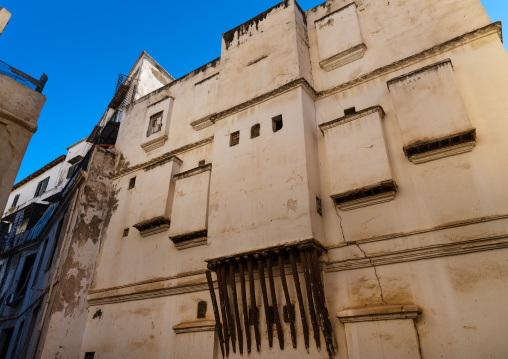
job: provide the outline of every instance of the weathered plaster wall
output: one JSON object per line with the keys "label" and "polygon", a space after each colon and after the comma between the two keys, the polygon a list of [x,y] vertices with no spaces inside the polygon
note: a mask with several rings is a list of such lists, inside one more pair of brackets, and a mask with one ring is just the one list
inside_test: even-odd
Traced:
{"label": "weathered plaster wall", "polygon": [[[395,348],[402,348],[413,357],[504,357],[508,351],[499,331],[488,324],[507,317],[502,300],[502,283],[507,266],[502,259],[507,246],[508,214],[505,184],[508,179],[503,153],[508,152],[504,134],[507,129],[504,119],[508,57],[493,26],[404,61],[393,63],[490,23],[479,1],[397,1],[393,2],[357,1],[358,24],[367,49],[364,58],[327,72],[321,68],[314,21],[350,3],[336,0],[307,11],[305,20],[293,1],[285,1],[223,36],[222,57],[141,98],[128,106],[116,146],[120,154],[113,189],[111,220],[98,256],[94,281],[88,297],[91,306],[81,351],[108,357],[220,357],[216,339],[208,332],[177,334],[170,327],[196,320],[196,303],[202,299],[208,302],[208,313],[201,323],[213,318],[204,271],[204,260],[267,247],[296,239],[317,238],[327,246],[328,252],[323,258],[323,278],[339,358],[383,357],[378,350],[386,342],[392,357],[405,357]],[[450,58],[457,87],[472,126],[477,129],[476,144],[472,151],[420,164],[411,163],[404,154],[400,120],[387,83],[391,79]],[[355,107],[356,111],[380,105],[386,116],[379,121],[374,142],[362,131],[361,145],[372,146],[383,155],[369,157],[376,165],[361,162],[354,168],[356,177],[371,179],[377,164],[389,169],[398,186],[394,200],[349,211],[337,211],[330,197],[335,191],[330,180],[345,168],[341,160],[332,168],[327,151],[338,151],[336,146],[327,147],[318,125],[344,116],[344,109]],[[174,212],[190,214],[194,205],[200,219],[208,214],[208,245],[179,250],[167,237],[193,228],[194,221],[179,222],[183,215],[173,217],[170,230],[144,237],[132,226],[143,212],[128,187],[130,178],[136,176],[137,196],[168,196],[167,186],[160,185],[173,175],[171,156],[181,159],[180,173],[196,168],[201,160],[211,164],[209,204],[203,209],[203,197]],[[146,153],[141,147],[141,134],[145,133],[148,108],[170,97],[173,101],[167,142]],[[382,319],[348,327],[337,318],[338,312],[416,305],[423,311],[417,318]],[[287,358],[296,356],[327,358],[326,350],[317,351],[311,335],[310,354],[304,354],[302,333],[297,330],[298,350],[291,349],[288,325],[284,323],[286,350],[267,349],[266,324],[261,319],[262,349],[260,357]],[[313,89],[301,82],[299,86],[268,92],[304,75]],[[282,114],[283,129],[273,133],[272,117]],[[358,350],[370,334],[377,343],[364,351]],[[305,21],[307,25],[312,72],[305,48]],[[230,147],[230,135],[240,130],[240,144]],[[191,123],[209,115],[209,121],[201,129]],[[260,124],[260,137],[250,138],[251,126]],[[323,216],[317,215],[316,196],[322,198]],[[276,276],[276,292],[282,308],[282,289]],[[145,175],[155,167],[160,175],[154,178]],[[256,279],[258,306],[262,301],[260,287]],[[439,119],[431,118],[429,126],[440,127]],[[344,145],[341,151],[353,151],[353,146]],[[384,66],[389,66],[368,76],[360,77]],[[104,315],[92,318],[99,308]],[[404,329],[405,337],[393,335]],[[203,108],[195,109],[203,98]],[[252,98],[265,93],[261,100]]]}
{"label": "weathered plaster wall", "polygon": [[[449,0],[437,2],[433,0],[413,1],[398,0],[389,2],[370,0],[357,0],[356,3],[360,32],[367,49],[362,60],[350,63],[338,69],[328,72],[324,71],[319,65],[320,60],[316,32],[315,21],[353,2],[348,0],[328,1],[305,12],[307,16],[308,32],[314,82],[316,90],[322,90],[353,79],[376,69],[432,47],[466,33],[487,25],[491,22],[480,1],[472,0]],[[331,31],[329,36],[340,36],[335,34]]]}
{"label": "weathered plaster wall", "polygon": [[[310,198],[307,165],[308,161],[303,117],[302,90],[295,90],[236,114],[217,123],[214,143],[213,166],[211,178],[209,225],[209,244],[208,255],[212,258],[293,241],[313,237],[313,230],[310,219]],[[283,127],[275,133],[272,128],[272,118],[282,114]],[[230,134],[240,130],[240,143],[230,148]],[[250,139],[251,126],[260,123],[260,136]]]}
{"label": "weathered plaster wall", "polygon": [[[328,302],[330,313],[335,314],[347,308],[373,307],[387,305],[404,305],[417,304],[422,310],[422,314],[415,322],[422,357],[449,357],[472,358],[484,357],[503,358],[508,351],[508,344],[501,338],[506,329],[506,322],[498,318],[508,315],[502,304],[506,289],[502,284],[508,274],[503,258],[506,254],[506,249],[490,252],[482,252],[442,258],[379,266],[360,269],[329,273],[325,275],[328,298],[334,298]],[[334,325],[337,334],[341,335],[343,325],[335,318]],[[386,338],[389,342],[395,344],[399,339],[398,335]],[[341,352],[343,357],[347,348],[343,345]],[[496,329],[491,331],[493,323]],[[374,342],[380,339],[372,338]]]}
{"label": "weathered plaster wall", "polygon": [[41,358],[66,357],[64,358],[78,357],[88,313],[88,304],[86,299],[91,280],[102,232],[105,225],[110,193],[110,175],[114,169],[115,155],[96,146],[87,169],[87,177],[83,184],[77,200],[77,204],[71,229],[60,253],[60,265],[58,269],[58,283],[53,290],[53,295],[47,315],[49,323],[42,351]]}
{"label": "weathered plaster wall", "polygon": [[2,33],[8,23],[9,20],[11,16],[11,14],[8,10],[4,8],[0,8],[0,34]]}
{"label": "weathered plaster wall", "polygon": [[[507,180],[507,174],[498,154],[507,151],[502,147],[500,135],[507,126],[501,119],[503,110],[499,105],[500,96],[494,88],[504,88],[499,79],[507,78],[508,57],[495,33],[452,51],[434,57],[325,98],[316,102],[318,123],[323,123],[343,115],[343,109],[354,106],[359,110],[375,105],[381,105],[386,113],[383,124],[388,154],[394,178],[399,187],[396,200],[385,203],[381,212],[376,205],[341,213],[343,232],[349,242],[401,232],[408,232],[441,225],[446,223],[508,213],[507,203],[503,200],[505,190],[501,183]],[[472,125],[478,132],[478,139],[473,151],[467,154],[449,157],[417,165],[408,161],[402,150],[404,144],[394,107],[386,83],[389,79],[439,61],[449,57],[454,65],[454,73]],[[338,224],[333,218],[338,218],[330,201],[324,201],[324,215],[329,243],[340,243],[343,236]],[[333,193],[328,181],[329,176],[321,176],[324,199]],[[324,137],[320,134],[320,158],[325,158]],[[321,172],[329,171],[327,164],[321,161]],[[477,62],[480,58],[484,62],[479,75]],[[430,126],[440,126],[437,121]],[[370,168],[364,168],[367,176]],[[484,111],[491,113],[486,116]]]}
{"label": "weathered plaster wall", "polygon": [[7,200],[27,147],[32,135],[37,129],[37,120],[41,110],[46,100],[45,96],[4,75],[0,75],[0,151],[2,155],[0,159],[0,208],[4,210]]}

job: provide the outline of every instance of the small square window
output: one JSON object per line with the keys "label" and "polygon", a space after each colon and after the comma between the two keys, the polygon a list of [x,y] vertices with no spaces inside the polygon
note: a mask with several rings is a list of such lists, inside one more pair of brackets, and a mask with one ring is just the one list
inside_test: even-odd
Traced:
{"label": "small square window", "polygon": [[283,125],[282,115],[279,115],[272,118],[272,128],[273,132],[276,132],[282,129]]}
{"label": "small square window", "polygon": [[316,210],[319,215],[322,216],[322,202],[320,198],[318,197],[316,197]]}
{"label": "small square window", "polygon": [[129,180],[129,185],[128,189],[131,189],[135,187],[136,179],[136,177],[134,177]]}
{"label": "small square window", "polygon": [[351,108],[344,109],[344,114],[345,116],[354,114],[355,113],[356,113],[355,107],[351,107]]}
{"label": "small square window", "polygon": [[95,353],[96,352],[86,352],[84,358],[85,359],[94,359]]}
{"label": "small square window", "polygon": [[123,230],[123,237],[124,237],[128,236],[129,232],[129,228],[127,228]]}
{"label": "small square window", "polygon": [[200,319],[205,318],[206,316],[207,306],[207,302],[205,301],[199,301],[197,307],[197,318]]}
{"label": "small square window", "polygon": [[240,137],[240,133],[238,130],[230,135],[230,147],[234,146],[239,144]]}
{"label": "small square window", "polygon": [[147,133],[147,137],[157,132],[161,131],[162,125],[162,118],[163,112],[160,112],[155,114],[150,117],[149,125]]}
{"label": "small square window", "polygon": [[260,124],[257,124],[253,126],[251,128],[251,139],[260,136]]}

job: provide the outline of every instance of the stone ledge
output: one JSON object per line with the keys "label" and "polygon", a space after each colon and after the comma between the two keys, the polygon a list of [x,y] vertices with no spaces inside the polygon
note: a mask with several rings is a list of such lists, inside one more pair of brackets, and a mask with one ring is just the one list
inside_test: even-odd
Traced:
{"label": "stone ledge", "polygon": [[174,162],[179,165],[180,165],[184,162],[182,160],[175,156],[171,156],[173,157],[164,158],[166,159],[154,163],[150,165],[143,168],[143,169],[145,172],[153,169],[163,165],[170,162]]}
{"label": "stone ledge", "polygon": [[205,165],[194,168],[184,172],[179,173],[174,175],[173,178],[177,180],[193,176],[207,171],[211,171],[212,167],[211,163]]}
{"label": "stone ledge", "polygon": [[422,311],[418,306],[409,304],[410,305],[389,305],[374,307],[354,308],[341,311],[337,313],[337,316],[342,323],[352,323],[370,321],[405,319],[415,319],[420,315]]}
{"label": "stone ledge", "polygon": [[410,161],[416,164],[423,163],[441,158],[472,151],[476,143],[476,129],[473,129],[431,140],[422,141],[418,141],[403,147],[404,152]]}
{"label": "stone ledge", "polygon": [[367,49],[365,44],[361,43],[351,48],[324,60],[320,61],[319,65],[326,71],[328,72],[360,59],[363,57]]}
{"label": "stone ledge", "polygon": [[216,116],[216,114],[212,114],[210,115],[195,121],[191,122],[191,125],[195,131],[200,130],[213,125],[215,121],[211,120]]}
{"label": "stone ledge", "polygon": [[207,243],[207,229],[196,231],[174,236],[170,236],[169,238],[175,245],[175,247],[179,250],[208,244]]}
{"label": "stone ledge", "polygon": [[459,36],[418,53],[373,70],[352,80],[319,92],[318,95],[320,99],[330,96],[336,93],[341,92],[364,83],[385,75],[392,72],[397,71],[442,53],[453,49],[486,36],[493,34],[497,34],[502,42],[502,35],[501,22],[498,21],[481,28],[472,31]]}
{"label": "stone ledge", "polygon": [[215,331],[216,327],[216,324],[214,320],[198,320],[194,321],[188,321],[182,322],[172,327],[176,335],[177,334],[192,333],[196,332]]}
{"label": "stone ledge", "polygon": [[141,146],[146,153],[150,152],[151,151],[164,145],[168,138],[167,134],[162,136],[158,137],[149,141],[142,143]]}
{"label": "stone ledge", "polygon": [[393,200],[397,190],[397,186],[394,180],[388,180],[376,184],[364,187],[339,194],[333,195],[331,196],[337,208],[344,211],[351,210],[363,207],[377,204]]}
{"label": "stone ledge", "polygon": [[217,113],[215,113],[197,120],[190,123],[194,130],[198,131],[199,130],[205,128],[214,124],[218,121],[248,108],[259,104],[272,98],[279,96],[297,88],[302,87],[313,99],[317,99],[317,93],[305,78],[301,77],[293,80],[273,90],[267,92],[261,95]]}
{"label": "stone ledge", "polygon": [[155,217],[151,219],[138,223],[132,226],[138,230],[143,238],[144,237],[158,233],[164,232],[169,229],[170,225],[170,219],[160,216],[158,217]]}
{"label": "stone ledge", "polygon": [[[419,248],[414,248],[398,251],[393,251],[383,254],[370,255],[366,258],[349,259],[329,262],[325,268],[325,272],[336,272],[348,270],[353,270],[375,266],[389,265],[393,264],[451,256],[508,248],[508,236],[503,235],[478,239],[468,240],[455,243],[450,243],[431,245]],[[360,243],[352,241],[350,245],[356,245]]]}
{"label": "stone ledge", "polygon": [[116,179],[141,169],[149,168],[154,168],[162,163],[166,163],[171,157],[175,157],[175,162],[180,164],[183,162],[176,156],[185,152],[190,151],[210,143],[213,143],[214,137],[212,136],[193,143],[188,144],[174,150],[166,153],[153,159],[125,169],[119,171],[112,176],[112,179]]}
{"label": "stone ledge", "polygon": [[380,118],[384,118],[385,114],[384,110],[381,106],[377,105],[378,106],[373,106],[357,112],[353,114],[344,116],[328,122],[321,124],[318,126],[324,135],[324,131],[329,129],[352,121],[369,115],[377,112],[379,114]]}

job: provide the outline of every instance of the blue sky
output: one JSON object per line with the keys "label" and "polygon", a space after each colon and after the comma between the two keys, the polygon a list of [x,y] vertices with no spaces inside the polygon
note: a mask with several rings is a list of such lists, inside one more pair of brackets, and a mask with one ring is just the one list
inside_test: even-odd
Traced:
{"label": "blue sky", "polygon": [[[142,50],[146,51],[172,75],[177,78],[220,56],[221,34],[240,24],[272,6],[281,0],[236,1],[228,0],[219,2],[196,0],[192,2],[145,0],[141,2],[126,0],[93,0],[86,2],[63,0],[5,0],[0,2],[0,7],[5,7],[13,14],[8,25],[0,37],[0,59],[38,79],[44,71],[50,78],[43,92],[48,98],[38,122],[39,128],[32,138],[16,180],[20,180],[62,154],[66,154],[66,147],[88,136],[112,98],[118,74],[128,72]],[[481,0],[492,20],[508,24],[508,0]],[[325,0],[300,0],[299,4],[305,11]]]}

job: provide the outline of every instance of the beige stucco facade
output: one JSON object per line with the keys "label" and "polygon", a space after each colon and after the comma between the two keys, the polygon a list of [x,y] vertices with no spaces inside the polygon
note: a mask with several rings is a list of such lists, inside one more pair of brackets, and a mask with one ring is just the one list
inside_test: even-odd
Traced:
{"label": "beige stucco facade", "polygon": [[0,34],[2,33],[5,27],[8,23],[11,16],[11,13],[5,8],[1,8],[0,6]]}
{"label": "beige stucco facade", "polygon": [[[24,84],[37,81],[35,79],[25,80],[29,76],[11,67],[2,62],[2,67],[8,66],[4,71],[17,71],[12,73],[12,78],[4,74],[0,74],[0,152],[3,156],[0,156],[0,209],[4,209],[29,142],[33,134],[37,129],[37,122],[39,115],[46,100],[46,97],[40,93],[44,84],[37,91]],[[0,7],[0,34],[2,33],[12,14],[6,9]],[[16,81],[17,77],[21,81]]]}
{"label": "beige stucco facade", "polygon": [[[252,357],[275,358],[484,358],[505,358],[508,354],[506,297],[508,229],[506,121],[508,70],[508,56],[502,44],[500,23],[492,24],[479,1],[328,1],[304,12],[293,0],[286,0],[222,36],[221,57],[138,98],[125,108],[116,144],[117,162],[112,181],[111,220],[103,231],[88,299],[89,311],[79,357],[95,352],[95,358],[220,358],[222,339],[236,330],[218,332],[205,272],[209,263],[215,283],[220,322],[242,327],[235,344],[229,341],[229,357],[240,357],[238,341],[241,336],[245,356],[250,336]],[[255,319],[243,318],[244,309],[252,308],[251,283],[258,312],[260,337],[255,344]],[[268,305],[277,308],[281,323],[267,325]],[[286,300],[295,306],[294,319],[283,320]],[[304,315],[309,329],[309,348],[305,348]],[[292,274],[291,253],[296,254],[297,275]],[[207,302],[205,313],[198,311],[199,302]],[[316,311],[319,323],[312,325],[312,311]],[[252,264],[254,276],[245,274]],[[233,314],[221,313],[228,306]],[[298,291],[303,292],[301,309]]]}
{"label": "beige stucco facade", "polygon": [[37,128],[37,122],[39,115],[46,100],[45,96],[19,82],[4,75],[0,75],[0,151],[2,155],[0,159],[0,208],[5,208],[6,204],[27,147],[31,137]]}

